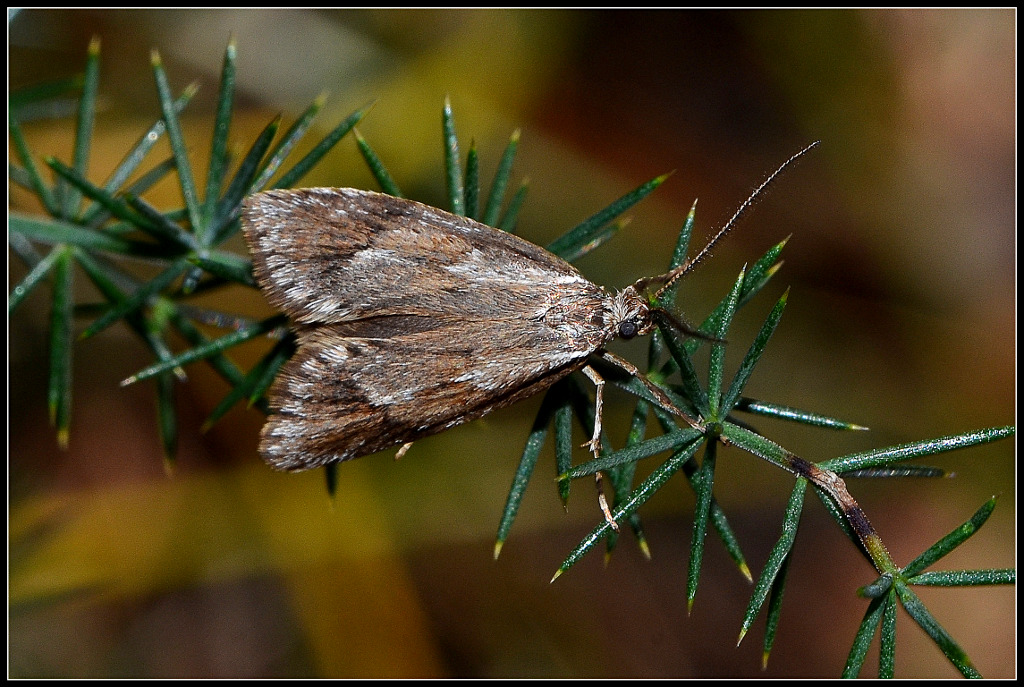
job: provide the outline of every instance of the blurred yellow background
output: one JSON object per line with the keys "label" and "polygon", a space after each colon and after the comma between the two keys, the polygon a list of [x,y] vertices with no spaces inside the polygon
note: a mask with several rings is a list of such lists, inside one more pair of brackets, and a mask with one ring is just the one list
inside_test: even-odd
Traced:
{"label": "blurred yellow background", "polygon": [[[866,424],[872,432],[839,434],[762,420],[760,430],[809,460],[1016,422],[1015,11],[763,11],[245,10],[133,11],[25,10],[8,22],[9,84],[12,89],[78,73],[93,34],[102,39],[101,105],[89,168],[103,180],[129,145],[160,115],[148,55],[158,48],[176,93],[196,79],[202,89],[182,118],[193,162],[205,166],[222,55],[230,35],[238,41],[238,92],[230,139],[241,152],[276,113],[285,112],[285,127],[322,91],[331,96],[306,145],[368,101],[376,103],[359,127],[409,197],[444,205],[440,110],[449,95],[464,153],[475,139],[488,180],[513,129],[523,131],[513,178],[531,181],[517,233],[542,245],[634,187],[668,170],[676,174],[633,212],[627,230],[578,264],[591,280],[615,288],[663,270],[689,206],[699,197],[695,246],[725,221],[767,173],[811,140],[823,145],[777,182],[710,262],[685,279],[677,304],[698,322],[726,291],[740,268],[791,233],[775,283],[743,312],[730,336],[729,360],[735,367],[774,300],[790,285],[789,307],[746,394]],[[227,389],[204,365],[193,365],[177,394],[182,435],[176,472],[163,473],[151,384],[120,389],[117,382],[151,362],[128,330],[117,326],[76,346],[71,448],[60,452],[46,418],[47,302],[45,288],[23,304],[9,323],[9,675],[15,677],[649,677],[838,676],[865,606],[854,592],[873,572],[810,498],[790,573],[779,635],[767,672],[759,670],[763,619],[734,647],[750,589],[711,534],[694,612],[686,614],[685,585],[693,496],[680,477],[642,509],[654,558],[645,562],[626,534],[606,570],[595,552],[552,585],[547,582],[566,554],[599,520],[590,480],[578,482],[567,515],[557,499],[548,447],[499,561],[490,559],[497,522],[539,398],[417,444],[400,463],[383,454],[340,466],[337,498],[326,498],[322,473],[280,475],[261,464],[254,449],[262,416],[238,407],[205,436],[197,428]],[[998,493],[1001,501],[988,525],[939,568],[1009,567],[1015,564],[1015,442],[1005,441],[927,461],[957,472],[956,480],[850,481],[850,488],[903,565]],[[1015,589],[921,589],[923,599],[989,678],[1015,676]],[[756,576],[775,538],[792,478],[736,450],[721,451],[715,485]],[[897,677],[951,677],[957,673],[911,620],[901,612]],[[302,183],[376,188],[349,136]],[[69,116],[24,123],[35,152],[69,159],[73,129]],[[238,289],[206,301],[223,310],[252,316],[271,312],[257,293]],[[629,399],[611,391],[606,425],[621,444]],[[165,182],[146,197],[160,208],[181,206],[175,185]],[[238,350],[238,363],[248,367],[265,348]],[[26,273],[15,260],[9,270],[12,286]]]}

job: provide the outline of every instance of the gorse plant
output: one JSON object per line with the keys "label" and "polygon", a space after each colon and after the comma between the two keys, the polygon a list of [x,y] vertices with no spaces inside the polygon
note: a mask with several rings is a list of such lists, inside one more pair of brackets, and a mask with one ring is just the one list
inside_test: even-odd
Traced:
{"label": "gorse plant", "polygon": [[[279,137],[280,118],[271,121],[239,160],[232,174],[229,147],[235,80],[235,44],[229,43],[224,58],[204,189],[197,182],[178,117],[196,92],[192,85],[175,97],[157,52],[151,60],[162,112],[104,183],[89,179],[88,163],[99,79],[99,41],[90,43],[84,77],[10,94],[9,128],[15,160],[10,163],[10,181],[34,193],[47,216],[9,212],[9,245],[30,269],[9,295],[9,316],[45,281],[51,285],[48,409],[60,444],[66,447],[70,430],[75,319],[88,322],[79,338],[89,337],[122,320],[151,350],[155,362],[124,382],[154,378],[164,455],[170,465],[176,453],[177,425],[172,395],[186,365],[205,360],[231,387],[206,420],[208,427],[241,400],[266,411],[265,395],[279,370],[296,349],[283,314],[256,321],[190,304],[191,295],[234,284],[255,288],[250,261],[220,247],[238,231],[242,199],[261,189],[293,187],[349,131],[383,192],[401,197],[401,190],[371,146],[354,128],[367,108],[352,113],[294,165],[285,162],[324,104],[319,98]],[[691,606],[696,595],[707,530],[712,527],[743,575],[753,580],[737,537],[713,494],[718,445],[733,445],[797,476],[781,525],[782,533],[756,582],[740,632],[741,640],[763,608],[768,616],[763,658],[767,662],[778,625],[789,562],[809,485],[852,543],[878,572],[878,578],[858,591],[869,602],[843,675],[858,676],[875,632],[881,635],[880,676],[894,674],[896,607],[901,605],[964,676],[979,675],[969,658],[915,595],[912,587],[1014,584],[1014,570],[925,571],[977,531],[996,506],[992,497],[968,520],[903,567],[895,563],[868,518],[847,489],[842,477],[941,477],[946,471],[906,461],[1013,436],[1013,427],[1000,427],[838,457],[818,463],[807,461],[753,430],[738,414],[773,417],[834,431],[863,429],[852,423],[744,396],[743,391],[783,314],[789,293],[778,299],[730,381],[724,370],[725,341],[736,313],[769,283],[779,267],[782,240],[741,273],[729,292],[697,328],[704,336],[685,338],[670,322],[661,321],[649,344],[646,376],[677,406],[702,419],[703,430],[678,421],[639,379],[599,360],[593,363],[608,380],[637,397],[628,434],[620,449],[603,433],[601,457],[573,466],[573,415],[585,429],[594,426],[595,404],[575,375],[563,379],[547,390],[527,440],[499,524],[494,556],[501,552],[547,437],[552,433],[560,498],[568,500],[572,479],[603,473],[609,486],[611,520],[605,519],[569,554],[555,578],[602,542],[610,553],[619,538],[612,521],[629,524],[645,556],[648,549],[637,509],[680,470],[697,496],[686,591]],[[524,182],[506,201],[520,134],[512,134],[487,193],[481,183],[478,153],[471,145],[463,163],[450,106],[446,101],[442,118],[449,210],[511,232],[528,189]],[[55,180],[47,182],[22,133],[18,112],[27,104],[80,90],[75,140],[70,163],[45,158]],[[620,216],[664,182],[664,175],[643,184],[551,242],[546,249],[570,262],[599,247],[621,228]],[[271,334],[276,343],[250,370],[242,370],[225,354],[240,343]],[[181,208],[157,209],[141,197],[167,175],[177,179],[185,206]],[[76,303],[72,294],[77,267],[105,299],[103,303]],[[685,263],[696,214],[692,208],[681,229],[669,271]],[[670,456],[637,485],[634,478],[638,460],[661,454]],[[155,275],[143,280],[124,268],[123,261],[136,259],[160,266]],[[168,139],[173,157],[147,167],[148,153],[162,136]],[[691,356],[703,345],[712,346],[706,378],[697,372]],[[650,306],[671,307],[675,286],[652,298]],[[220,324],[228,333],[211,340],[196,324]],[[174,352],[168,338],[173,333],[191,344],[186,350]],[[334,491],[337,463],[325,467],[329,490]],[[647,431],[652,418],[660,432]]]}

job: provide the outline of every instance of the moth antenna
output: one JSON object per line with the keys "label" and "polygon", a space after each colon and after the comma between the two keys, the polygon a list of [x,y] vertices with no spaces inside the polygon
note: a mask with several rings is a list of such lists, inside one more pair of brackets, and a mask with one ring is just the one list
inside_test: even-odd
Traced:
{"label": "moth antenna", "polygon": [[655,299],[659,299],[663,293],[692,268],[705,259],[715,245],[732,230],[744,213],[748,210],[759,195],[788,167],[797,160],[819,145],[821,141],[815,141],[792,156],[762,182],[740,206],[731,218],[694,258],[688,260],[678,267],[666,274],[651,280],[652,281],[660,281],[664,278],[665,284],[655,293]]}

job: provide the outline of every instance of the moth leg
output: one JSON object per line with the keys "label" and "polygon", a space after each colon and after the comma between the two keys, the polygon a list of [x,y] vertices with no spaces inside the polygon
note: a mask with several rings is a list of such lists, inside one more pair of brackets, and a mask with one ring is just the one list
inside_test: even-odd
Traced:
{"label": "moth leg", "polygon": [[396,453],[394,460],[397,461],[401,459],[412,446],[414,442],[407,442],[400,447]]}
{"label": "moth leg", "polygon": [[593,454],[595,459],[599,457],[600,449],[600,439],[602,430],[603,401],[605,380],[590,365],[583,367],[582,372],[595,384],[595,412],[594,425],[592,439],[588,442],[582,445],[590,450]]}
{"label": "moth leg", "polygon": [[603,514],[606,521],[616,532],[619,531],[619,526],[613,517],[606,497],[604,492],[603,483],[603,476],[601,471],[595,472],[595,482],[598,494],[598,498],[599,506]]}
{"label": "moth leg", "polygon": [[695,429],[703,432],[705,427],[702,423],[677,407],[665,393],[662,389],[649,380],[638,368],[628,361],[606,350],[600,350],[595,354],[620,367],[644,384],[656,399],[659,405],[682,418]]}
{"label": "moth leg", "polygon": [[[582,445],[592,451],[596,460],[599,456],[601,447],[600,440],[602,430],[603,396],[605,381],[591,366],[585,366],[582,371],[595,384],[595,414],[593,435],[591,440]],[[595,475],[595,484],[597,489],[599,506],[607,523],[617,532],[619,528],[613,517],[604,492],[602,472],[598,471]]]}

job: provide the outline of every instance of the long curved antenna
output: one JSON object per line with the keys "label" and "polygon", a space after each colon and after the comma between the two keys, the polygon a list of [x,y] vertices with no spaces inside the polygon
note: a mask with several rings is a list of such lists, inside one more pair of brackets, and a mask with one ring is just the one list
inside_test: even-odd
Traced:
{"label": "long curved antenna", "polygon": [[811,150],[819,145],[821,141],[815,141],[789,158],[774,172],[763,181],[741,205],[730,219],[694,258],[688,260],[673,270],[661,276],[641,280],[637,284],[647,285],[651,283],[664,281],[664,285],[655,294],[656,300],[679,279],[700,262],[707,257],[713,247],[734,228],[740,218],[751,206],[757,197],[788,167]]}

